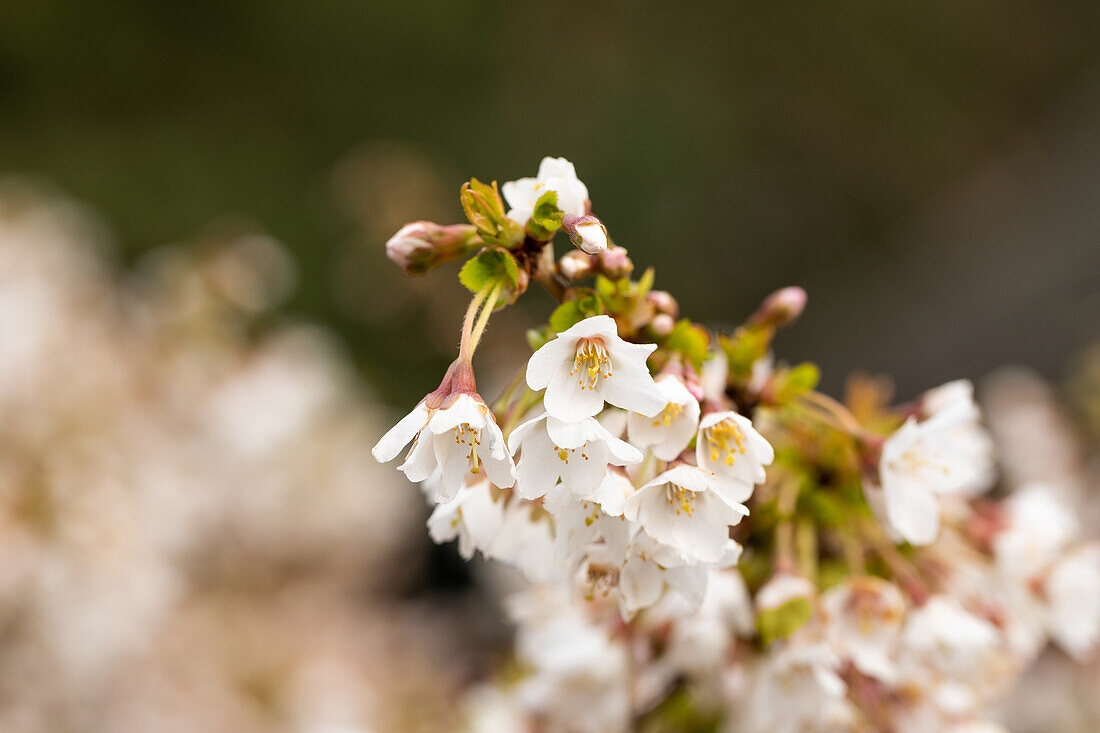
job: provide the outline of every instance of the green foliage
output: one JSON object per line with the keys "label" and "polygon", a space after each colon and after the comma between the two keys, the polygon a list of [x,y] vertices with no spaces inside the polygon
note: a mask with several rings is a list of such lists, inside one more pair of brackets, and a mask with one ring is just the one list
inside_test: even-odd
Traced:
{"label": "green foliage", "polygon": [[549,326],[544,326],[537,328],[531,328],[526,331],[526,339],[532,351],[536,351],[555,337],[555,333],[551,330]]}
{"label": "green foliage", "polygon": [[774,376],[775,400],[780,404],[788,403],[796,397],[812,390],[817,386],[820,378],[820,369],[813,362],[804,362],[793,367],[778,370]]}
{"label": "green foliage", "polygon": [[647,713],[637,726],[640,733],[714,733],[719,730],[722,719],[718,712],[702,705],[698,695],[693,695],[689,689],[681,685],[677,688],[656,707]]}
{"label": "green foliage", "polygon": [[560,333],[588,317],[602,314],[604,310],[599,296],[594,290],[578,288],[573,291],[576,297],[563,303],[554,310],[549,319],[550,329],[555,333]]}
{"label": "green foliage", "polygon": [[526,225],[526,231],[534,240],[542,242],[549,241],[560,228],[564,214],[557,206],[557,193],[551,189],[540,196],[536,203],[531,217]]}
{"label": "green foliage", "polygon": [[721,336],[718,343],[728,358],[730,378],[734,383],[746,384],[751,377],[753,365],[761,358],[765,356],[770,346],[774,332],[769,328],[757,328],[749,326],[744,326],[739,328],[730,336]]}
{"label": "green foliage", "polygon": [[463,185],[460,192],[460,200],[467,218],[477,229],[479,235],[487,242],[513,248],[523,240],[523,228],[505,215],[504,203],[500,195],[495,181],[490,185],[473,178]]}
{"label": "green foliage", "polygon": [[789,637],[809,621],[813,613],[812,605],[806,597],[796,597],[774,608],[764,610],[757,613],[756,624],[757,630],[763,644],[768,645],[779,639],[784,639]]}
{"label": "green foliage", "polygon": [[466,262],[459,273],[459,281],[471,292],[478,292],[488,285],[503,280],[507,285],[516,286],[518,281],[518,266],[514,257],[505,249],[498,247],[486,247],[474,257]]}
{"label": "green foliage", "polygon": [[668,350],[679,353],[697,369],[701,368],[702,364],[707,358],[710,339],[709,332],[703,327],[693,323],[687,319],[681,319],[666,339],[665,346]]}

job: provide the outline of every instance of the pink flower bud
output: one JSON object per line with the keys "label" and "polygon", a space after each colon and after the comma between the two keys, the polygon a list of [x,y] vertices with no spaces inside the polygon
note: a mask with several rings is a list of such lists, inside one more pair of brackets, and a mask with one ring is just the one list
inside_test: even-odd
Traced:
{"label": "pink flower bud", "polygon": [[797,286],[791,286],[776,291],[767,297],[757,311],[750,319],[751,324],[761,326],[784,327],[794,322],[802,313],[806,305],[808,296],[805,290]]}
{"label": "pink flower bud", "polygon": [[598,265],[601,272],[610,279],[617,279],[628,276],[633,270],[633,264],[628,255],[626,249],[618,246],[613,246],[598,255]]}
{"label": "pink flower bud", "polygon": [[574,245],[587,254],[598,254],[607,250],[608,242],[606,229],[597,217],[590,214],[582,216],[575,216],[567,215],[563,218],[562,227]]}
{"label": "pink flower bud", "polygon": [[666,291],[652,290],[647,293],[647,299],[654,307],[658,313],[666,314],[674,318],[678,317],[680,313],[679,305],[673,296]]}
{"label": "pink flower bud", "polygon": [[559,259],[559,270],[566,278],[572,281],[582,280],[592,276],[596,270],[596,262],[593,256],[578,250],[571,250]]}
{"label": "pink flower bud", "polygon": [[659,313],[655,315],[650,323],[650,327],[656,337],[663,337],[669,335],[675,327],[676,321],[672,316],[664,313]]}
{"label": "pink flower bud", "polygon": [[421,274],[440,264],[465,256],[483,244],[474,227],[464,224],[444,226],[426,221],[418,221],[406,225],[388,240],[386,247],[388,257],[405,270],[407,274]]}

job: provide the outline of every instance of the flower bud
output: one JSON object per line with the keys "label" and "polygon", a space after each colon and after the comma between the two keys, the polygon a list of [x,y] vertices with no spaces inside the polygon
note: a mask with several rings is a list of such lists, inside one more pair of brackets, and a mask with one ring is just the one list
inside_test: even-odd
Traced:
{"label": "flower bud", "polygon": [[422,274],[440,264],[463,257],[482,245],[482,240],[477,234],[474,226],[462,224],[445,226],[425,221],[419,221],[405,225],[386,242],[387,256],[396,264],[403,268],[407,274]]}
{"label": "flower bud", "polygon": [[598,265],[600,272],[609,278],[616,279],[628,276],[633,270],[633,264],[628,255],[626,249],[618,246],[612,246],[598,255]]}
{"label": "flower bud", "polygon": [[599,219],[590,214],[578,217],[567,215],[562,219],[562,227],[566,232],[574,245],[587,254],[598,254],[607,250],[608,242],[606,229]]}
{"label": "flower bud", "polygon": [[596,264],[594,257],[578,250],[571,250],[559,259],[559,270],[566,278],[572,281],[577,281],[585,279],[595,274]]}
{"label": "flower bud", "polygon": [[656,337],[664,337],[669,335],[675,327],[676,322],[674,318],[668,314],[664,313],[659,313],[655,315],[650,323],[650,328]]}
{"label": "flower bud", "polygon": [[654,307],[657,312],[662,314],[666,314],[675,319],[679,316],[680,312],[679,305],[673,296],[666,291],[652,290],[646,294],[647,299]]}
{"label": "flower bud", "polygon": [[806,291],[800,287],[792,286],[775,291],[767,297],[757,311],[750,319],[750,324],[758,326],[785,327],[794,322],[804,310],[808,297]]}

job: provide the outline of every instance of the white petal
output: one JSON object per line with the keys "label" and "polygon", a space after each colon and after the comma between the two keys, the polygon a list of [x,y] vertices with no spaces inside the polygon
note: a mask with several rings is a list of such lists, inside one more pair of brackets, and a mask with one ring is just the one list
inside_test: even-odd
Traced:
{"label": "white petal", "polygon": [[599,391],[592,389],[583,389],[577,378],[564,369],[554,373],[544,395],[543,406],[549,414],[563,421],[574,422],[596,415],[603,407],[604,400]]}
{"label": "white petal", "polygon": [[372,454],[379,463],[389,462],[428,424],[432,412],[421,402],[407,415],[403,418],[384,435],[372,449]]}
{"label": "white petal", "polygon": [[894,528],[910,543],[916,545],[926,545],[934,541],[939,531],[940,519],[940,507],[936,496],[922,483],[901,475],[887,473],[883,477],[883,488],[887,517]]}
{"label": "white petal", "polygon": [[507,443],[509,451],[514,454],[518,451],[520,447],[537,429],[545,430],[538,424],[547,418],[547,414],[543,413],[517,426],[511,433],[508,439]]}
{"label": "white petal", "polygon": [[437,435],[442,435],[451,431],[461,425],[468,425],[472,428],[477,429],[484,427],[489,409],[481,402],[467,394],[461,394],[447,407],[436,411],[429,423],[429,429]]}
{"label": "white petal", "polygon": [[429,431],[422,431],[405,461],[398,469],[403,472],[410,481],[417,482],[427,480],[432,474],[437,465],[434,449],[435,436]]}
{"label": "white petal", "polygon": [[627,610],[631,612],[653,605],[660,596],[664,585],[660,568],[654,562],[643,560],[636,555],[632,555],[624,565],[620,572],[619,590]]}
{"label": "white petal", "polygon": [[526,381],[531,389],[537,391],[547,387],[553,375],[559,371],[564,370],[567,374],[574,359],[576,350],[576,340],[567,338],[560,335],[555,339],[551,340],[538,349],[529,359],[526,370]]}

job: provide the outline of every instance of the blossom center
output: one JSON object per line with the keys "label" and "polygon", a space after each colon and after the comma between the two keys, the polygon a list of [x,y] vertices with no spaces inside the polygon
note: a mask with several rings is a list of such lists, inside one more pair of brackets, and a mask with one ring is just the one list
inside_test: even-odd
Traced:
{"label": "blossom center", "polygon": [[612,374],[612,367],[610,358],[602,339],[596,338],[583,338],[578,341],[573,367],[570,372],[570,376],[578,376],[578,382],[581,389],[596,389],[601,379],[610,378]]}
{"label": "blossom center", "polygon": [[715,463],[720,460],[727,466],[733,466],[737,454],[742,454],[746,453],[745,436],[743,432],[734,420],[728,418],[704,430],[704,436],[708,443],[710,460]]}
{"label": "blossom center", "polygon": [[669,505],[676,506],[676,515],[684,514],[691,516],[694,510],[693,503],[696,497],[697,493],[669,483],[666,488],[666,497]]}
{"label": "blossom center", "polygon": [[453,429],[456,445],[465,446],[468,450],[466,457],[470,467],[470,471],[475,474],[480,472],[477,448],[481,445],[480,434],[480,429],[472,428],[468,423],[464,423]]}
{"label": "blossom center", "polygon": [[581,458],[585,461],[589,461],[589,456],[584,451],[584,446],[577,449],[564,449],[554,445],[554,451],[561,462],[568,464],[571,457],[573,457],[579,449]]}
{"label": "blossom center", "polygon": [[669,427],[672,422],[683,413],[683,406],[676,403],[670,402],[666,406],[655,418],[653,424],[654,427]]}

